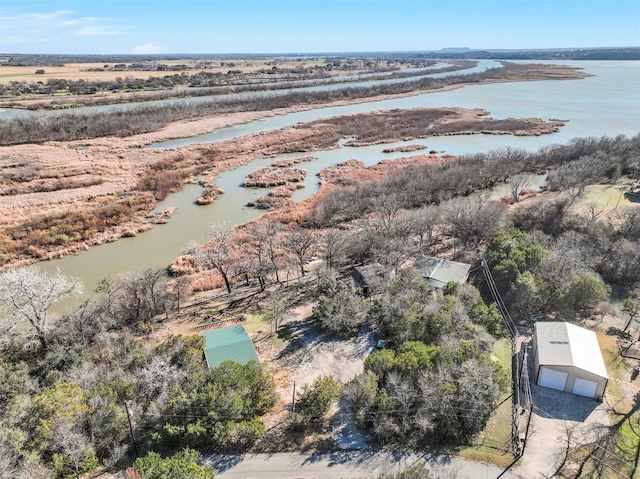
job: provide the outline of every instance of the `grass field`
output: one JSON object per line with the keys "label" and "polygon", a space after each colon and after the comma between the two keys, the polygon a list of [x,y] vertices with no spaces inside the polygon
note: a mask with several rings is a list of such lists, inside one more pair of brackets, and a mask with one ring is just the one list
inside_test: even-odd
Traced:
{"label": "grass field", "polygon": [[625,186],[615,185],[592,185],[586,189],[583,202],[592,203],[607,210],[622,206],[632,206],[637,205],[627,200],[624,196]]}
{"label": "grass field", "polygon": [[[239,59],[227,59],[222,60],[211,60],[211,65],[206,68],[197,68],[201,60],[160,60],[156,62],[168,65],[187,65],[188,70],[171,71],[84,71],[91,68],[104,68],[105,62],[85,63],[70,63],[63,66],[11,66],[0,64],[0,83],[8,83],[12,81],[27,82],[45,82],[49,79],[88,80],[114,80],[118,77],[130,76],[137,78],[161,77],[166,75],[179,74],[185,71],[191,75],[202,71],[227,73],[230,69],[245,72],[250,72],[262,69],[270,69],[275,64],[279,68],[309,67],[325,65],[326,61],[322,58],[314,59],[286,60],[261,59],[257,60]],[[35,71],[40,69],[44,70],[45,74],[36,74]]]}

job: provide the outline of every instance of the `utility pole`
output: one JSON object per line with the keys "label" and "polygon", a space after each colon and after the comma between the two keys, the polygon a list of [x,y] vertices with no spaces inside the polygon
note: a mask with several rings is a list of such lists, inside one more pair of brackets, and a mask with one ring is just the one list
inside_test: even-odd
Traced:
{"label": "utility pole", "polygon": [[295,391],[296,387],[295,384],[295,380],[293,383],[293,390],[292,407],[292,412],[295,412]]}
{"label": "utility pole", "polygon": [[135,453],[138,458],[139,456],[139,451],[137,443],[135,439],[132,422],[133,413],[129,408],[129,401],[125,401],[124,406],[126,413],[127,416],[130,433],[131,439],[134,446]]}

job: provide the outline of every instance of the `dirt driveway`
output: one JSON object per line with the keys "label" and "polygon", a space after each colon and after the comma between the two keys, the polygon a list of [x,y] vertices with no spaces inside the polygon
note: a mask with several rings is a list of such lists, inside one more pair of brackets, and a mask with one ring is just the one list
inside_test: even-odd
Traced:
{"label": "dirt driveway", "polygon": [[[309,324],[308,319],[313,309],[313,303],[296,307],[283,322],[288,330],[289,345],[271,361],[275,369],[282,372],[290,370],[291,375],[281,374],[287,377],[286,384],[280,384],[281,397],[291,398],[291,388],[294,382],[298,392],[321,376],[328,374],[344,384],[364,370],[364,360],[376,348],[373,332],[369,326],[363,326],[355,339],[345,340],[328,338],[320,333]],[[335,441],[342,449],[356,449],[368,447],[366,439],[353,424],[347,405],[342,401],[337,405],[332,418],[332,430]]]}

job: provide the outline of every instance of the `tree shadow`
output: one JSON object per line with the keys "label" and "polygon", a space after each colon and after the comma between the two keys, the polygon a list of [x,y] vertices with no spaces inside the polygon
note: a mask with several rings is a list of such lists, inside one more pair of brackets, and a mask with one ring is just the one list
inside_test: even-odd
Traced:
{"label": "tree shadow", "polygon": [[374,457],[379,454],[379,451],[372,449],[362,449],[360,450],[350,450],[328,451],[317,451],[307,456],[303,463],[304,464],[314,464],[322,461],[326,461],[329,467],[350,463],[361,464],[369,464],[369,461]]}
{"label": "tree shadow", "polygon": [[211,456],[207,458],[206,463],[210,465],[214,470],[216,474],[221,474],[231,469],[239,464],[244,460],[244,455],[232,454],[230,455],[217,455]]}
{"label": "tree shadow", "polygon": [[311,326],[303,321],[291,321],[286,324],[287,329],[285,334],[288,336],[289,341],[285,348],[276,356],[275,360],[292,360],[301,363],[310,355],[313,348],[321,342],[326,342],[330,340],[324,338]]}
{"label": "tree shadow", "polygon": [[368,442],[368,438],[365,434],[355,423],[353,419],[352,411],[350,403],[346,398],[342,397],[338,402],[337,410],[332,419],[332,428],[334,438],[341,449],[346,450],[363,450],[369,448]]}
{"label": "tree shadow", "polygon": [[627,341],[631,341],[632,340],[632,336],[628,333],[616,327],[611,326],[613,327],[609,327],[607,331],[607,335],[616,337],[619,340]]}

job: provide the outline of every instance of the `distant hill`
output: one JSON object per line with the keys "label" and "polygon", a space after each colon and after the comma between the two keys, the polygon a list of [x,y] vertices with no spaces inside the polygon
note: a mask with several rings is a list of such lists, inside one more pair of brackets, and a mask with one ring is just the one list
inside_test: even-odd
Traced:
{"label": "distant hill", "polygon": [[473,51],[469,48],[465,47],[461,48],[453,47],[448,47],[450,48],[445,48],[438,50],[438,53],[448,54],[451,53],[465,53]]}
{"label": "distant hill", "polygon": [[467,48],[446,48],[432,52],[425,52],[425,56],[431,58],[470,59],[491,59],[514,60],[640,60],[640,47],[620,47],[622,48],[556,49],[524,50],[475,50]]}

